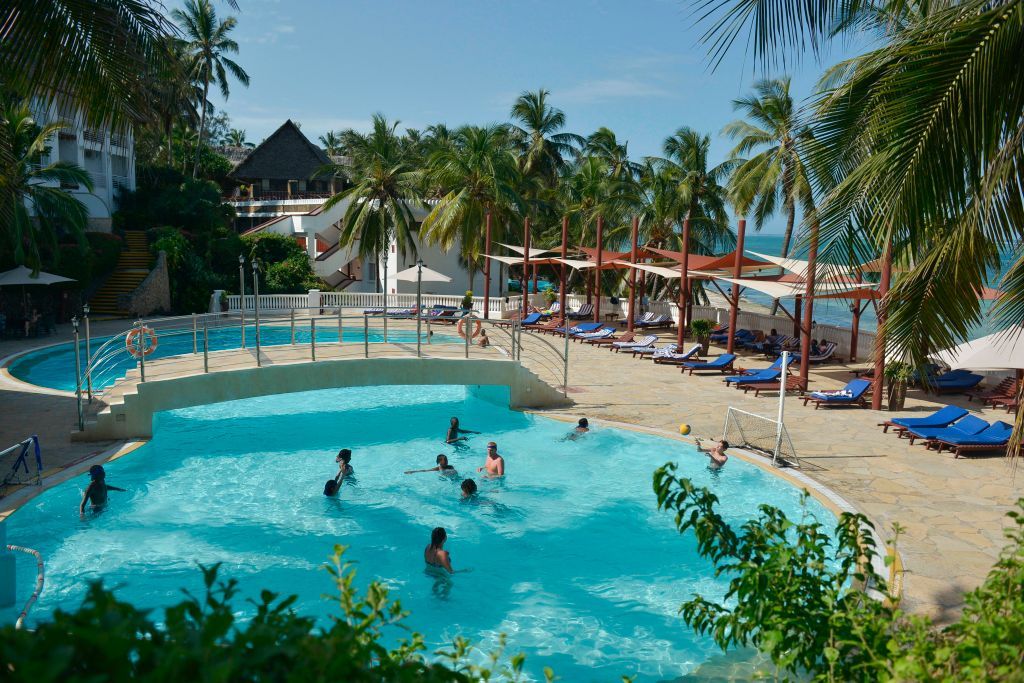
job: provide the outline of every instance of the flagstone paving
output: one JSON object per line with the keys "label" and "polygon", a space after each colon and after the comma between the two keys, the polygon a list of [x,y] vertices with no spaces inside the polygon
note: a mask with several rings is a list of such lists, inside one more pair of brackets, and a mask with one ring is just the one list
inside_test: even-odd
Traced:
{"label": "flagstone paving", "polygon": [[[1024,480],[1003,457],[954,458],[899,439],[875,426],[890,414],[855,408],[814,409],[793,398],[786,401],[786,424],[806,474],[837,492],[876,522],[886,538],[896,522],[905,529],[898,546],[904,566],[904,607],[944,622],[956,617],[965,592],[979,585],[1004,546],[1005,515],[1024,493]],[[775,395],[756,397],[726,387],[717,376],[684,376],[678,369],[579,344],[571,344],[570,395],[577,405],[551,414],[574,419],[580,416],[639,425],[676,434],[680,423],[690,424],[695,436],[719,437],[728,405],[774,418],[778,405]],[[0,444],[13,444],[33,432],[41,436],[46,468],[60,468],[106,451],[113,443],[71,443],[70,436],[75,417],[74,395],[58,392],[41,392],[0,377]],[[945,403],[961,404],[987,420],[1009,419],[1004,411],[983,410],[959,396],[932,397],[914,389],[909,393],[906,413],[929,411]],[[812,371],[812,388],[839,388],[852,376],[845,366],[830,366]],[[33,346],[70,340],[70,328],[62,325],[56,336],[43,340],[0,341],[0,359]],[[125,322],[94,323],[96,337],[122,330]],[[767,366],[767,362],[752,356],[741,361],[748,367]]]}

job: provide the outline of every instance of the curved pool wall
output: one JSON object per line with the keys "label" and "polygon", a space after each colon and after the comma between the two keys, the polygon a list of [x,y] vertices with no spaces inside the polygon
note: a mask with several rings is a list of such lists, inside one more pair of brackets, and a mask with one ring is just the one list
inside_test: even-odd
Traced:
{"label": "curved pool wall", "polygon": [[507,402],[504,407],[541,409],[567,406],[571,401],[518,362],[507,359],[470,359],[401,357],[397,358],[356,358],[242,368],[225,372],[192,374],[148,381],[134,386],[134,393],[125,393],[120,402],[113,402],[80,432],[72,432],[72,439],[86,441],[147,438],[153,435],[153,416],[162,411],[231,400],[331,388],[377,385],[436,385],[457,384],[503,387]]}
{"label": "curved pool wall", "polygon": [[[750,518],[761,503],[773,503],[792,516],[800,511],[800,490],[756,466],[734,457],[716,476],[689,444],[668,438],[599,426],[579,441],[562,441],[571,425],[505,409],[508,399],[499,388],[393,386],[321,391],[227,402],[157,414],[154,439],[136,451],[107,465],[108,481],[129,491],[112,493],[108,510],[79,519],[76,508],[87,479],[84,475],[48,490],[19,509],[8,520],[8,542],[40,548],[47,561],[47,587],[29,624],[46,617],[58,606],[77,606],[89,581],[101,578],[134,604],[156,608],[178,602],[181,588],[202,589],[196,563],[224,562],[223,576],[240,579],[244,598],[264,588],[299,595],[298,610],[325,618],[337,609],[319,596],[332,591],[328,575],[319,569],[335,543],[348,545],[363,587],[373,577],[384,581],[411,614],[408,624],[425,635],[429,651],[462,634],[489,650],[503,631],[509,638],[508,653],[525,652],[528,672],[537,679],[547,665],[565,680],[615,680],[624,673],[642,681],[671,680],[687,674],[719,651],[708,639],[695,637],[677,615],[678,606],[695,592],[719,600],[726,586],[696,554],[692,535],[679,536],[668,513],[657,511],[651,485],[652,471],[668,460],[679,462],[680,472],[717,493],[723,514],[734,523]],[[482,481],[479,501],[466,504],[458,499],[458,483],[430,474],[402,475],[403,470],[431,467],[437,452],[445,452],[460,472],[474,476],[487,440],[496,440],[508,463],[504,482]],[[422,554],[432,526],[445,525],[455,568],[472,570],[446,579],[424,571]],[[323,482],[335,472],[334,455],[341,446],[354,449],[355,478],[335,500],[322,496]],[[448,417],[458,414],[466,428],[480,430],[463,450],[442,444]],[[34,564],[18,560],[19,586],[32,585]],[[830,527],[834,516],[812,499],[808,509]],[[240,598],[235,605],[245,616],[252,608]],[[17,610],[5,610],[0,616],[11,621]]]}
{"label": "curved pool wall", "polygon": [[[16,379],[42,387],[72,392],[76,389],[74,342],[49,346],[20,355],[7,366],[8,372]],[[111,349],[111,359],[93,379],[93,387],[97,390],[106,388],[137,366],[137,361],[129,355],[123,345]],[[161,332],[157,349],[146,360],[152,360],[193,353],[193,334],[191,328],[170,332]],[[240,326],[213,328],[208,331],[209,351],[216,351],[242,348]],[[292,340],[290,326],[260,324],[261,346],[280,346],[290,344]],[[315,330],[316,343],[333,344],[338,342],[338,329],[333,326],[324,326]],[[411,330],[391,329],[388,334],[389,343],[415,343],[416,335]],[[342,328],[342,343],[362,344],[365,340],[361,324],[358,329]],[[307,324],[295,328],[295,344],[309,344],[313,337]],[[431,339],[437,343],[462,341],[457,336],[435,334]],[[253,349],[255,342],[255,326],[246,326],[246,345]],[[369,343],[380,343],[384,340],[379,328],[368,331]],[[91,339],[91,351],[97,355],[101,347],[110,337]],[[80,340],[79,345],[84,371],[86,360],[86,341]],[[200,329],[197,339],[198,353],[202,353],[203,337]],[[423,341],[428,344],[427,336],[424,332]],[[381,320],[374,320],[378,326]]]}

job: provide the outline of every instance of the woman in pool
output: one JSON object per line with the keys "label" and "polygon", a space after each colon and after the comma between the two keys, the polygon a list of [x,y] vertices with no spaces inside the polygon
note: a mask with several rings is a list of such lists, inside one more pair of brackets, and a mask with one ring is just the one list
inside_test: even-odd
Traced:
{"label": "woman in pool", "polygon": [[442,454],[437,454],[436,459],[437,467],[426,469],[405,471],[404,473],[408,474],[430,472],[439,472],[443,476],[457,476],[457,472],[455,468],[448,463],[447,455]]}
{"label": "woman in pool", "polygon": [[351,476],[354,471],[350,464],[351,458],[351,450],[346,448],[340,450],[336,458],[336,462],[339,468],[339,471],[335,478],[335,479],[339,485],[344,482],[345,477]]}
{"label": "woman in pool", "polygon": [[99,465],[95,465],[90,468],[89,473],[91,479],[90,483],[84,493],[80,506],[80,514],[84,515],[87,502],[90,503],[94,511],[101,509],[107,504],[107,493],[111,490],[124,492],[125,489],[110,485],[105,482],[105,472],[103,467]]}
{"label": "woman in pool", "polygon": [[466,441],[466,437],[459,435],[464,434],[479,434],[479,432],[463,429],[460,426],[458,417],[451,417],[450,424],[446,437],[446,443],[450,444],[454,444],[462,441]]}
{"label": "woman in pool", "polygon": [[451,564],[449,552],[442,548],[447,539],[447,535],[444,527],[438,527],[433,529],[431,536],[430,544],[425,548],[424,555],[425,561],[428,566],[442,568],[446,570],[450,573],[454,573]]}

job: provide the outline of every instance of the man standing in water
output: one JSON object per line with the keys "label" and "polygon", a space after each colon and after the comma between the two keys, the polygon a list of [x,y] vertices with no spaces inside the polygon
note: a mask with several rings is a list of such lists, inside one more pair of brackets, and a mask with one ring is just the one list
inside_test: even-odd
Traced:
{"label": "man standing in water", "polygon": [[488,477],[500,477],[505,475],[505,465],[503,457],[498,452],[496,442],[488,442],[487,449],[487,458],[484,466],[478,468],[478,472],[486,471]]}
{"label": "man standing in water", "polygon": [[724,440],[715,442],[709,447],[705,447],[702,439],[696,439],[697,450],[707,454],[710,460],[709,466],[712,471],[719,470],[727,462],[728,457],[725,452],[729,447],[728,441]]}
{"label": "man standing in water", "polygon": [[93,511],[98,510],[105,506],[107,502],[107,493],[111,490],[124,492],[125,489],[106,484],[105,479],[105,472],[102,466],[98,465],[90,467],[89,474],[91,479],[90,483],[84,493],[80,506],[80,514],[84,516],[87,503],[91,504]]}
{"label": "man standing in water", "polygon": [[479,434],[479,432],[464,429],[460,428],[459,418],[453,416],[450,421],[450,426],[447,432],[446,439],[446,443],[451,444],[466,440],[466,437],[459,435],[464,434]]}

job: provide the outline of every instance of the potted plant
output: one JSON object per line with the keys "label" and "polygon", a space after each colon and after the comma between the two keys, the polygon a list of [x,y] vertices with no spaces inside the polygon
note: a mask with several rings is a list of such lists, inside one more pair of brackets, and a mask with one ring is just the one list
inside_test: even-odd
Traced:
{"label": "potted plant", "polygon": [[472,308],[473,304],[473,290],[467,290],[462,300],[460,308],[464,310],[468,310]]}
{"label": "potted plant", "polygon": [[543,295],[545,302],[546,300],[547,308],[550,310],[556,300],[557,300],[558,296],[557,290],[553,287],[549,287],[548,289],[544,290]]}
{"label": "potted plant", "polygon": [[709,353],[709,343],[710,337],[714,324],[711,320],[705,319],[696,319],[691,321],[690,328],[691,333],[696,341],[701,345],[700,355],[705,356]]}
{"label": "potted plant", "polygon": [[229,308],[228,297],[227,293],[225,291],[221,291],[220,296],[220,310],[223,312],[228,312]]}
{"label": "potted plant", "polygon": [[884,377],[887,382],[887,405],[889,411],[900,411],[904,409],[907,387],[913,378],[913,370],[910,364],[902,361],[895,361],[886,365],[884,372]]}

